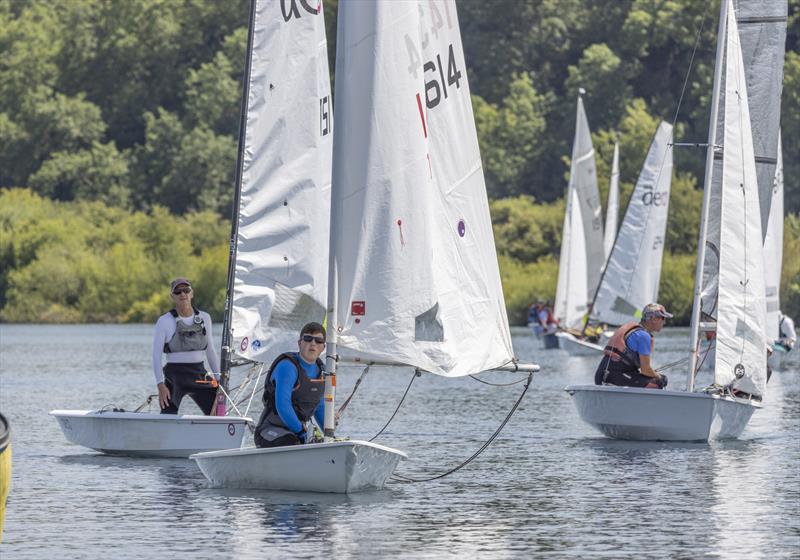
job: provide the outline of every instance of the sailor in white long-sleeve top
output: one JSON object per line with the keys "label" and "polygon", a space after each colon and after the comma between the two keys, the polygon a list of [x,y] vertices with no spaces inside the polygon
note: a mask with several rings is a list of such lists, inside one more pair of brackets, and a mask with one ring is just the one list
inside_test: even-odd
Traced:
{"label": "sailor in white long-sleeve top", "polygon": [[[191,283],[187,278],[179,277],[172,281],[170,287],[174,308],[160,317],[156,323],[153,344],[153,369],[162,414],[177,414],[181,401],[185,395],[189,395],[206,415],[210,414],[216,397],[217,385],[213,377],[208,377],[204,362],[205,357],[212,372],[219,372],[219,360],[213,345],[212,322],[209,314],[192,306],[193,292]],[[162,369],[162,354],[166,354],[166,364]]]}

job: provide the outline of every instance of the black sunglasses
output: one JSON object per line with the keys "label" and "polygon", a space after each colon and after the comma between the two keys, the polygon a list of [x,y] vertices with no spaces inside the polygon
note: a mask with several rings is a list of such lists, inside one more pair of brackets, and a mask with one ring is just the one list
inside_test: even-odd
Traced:
{"label": "black sunglasses", "polygon": [[178,288],[171,292],[175,295],[184,294],[188,294],[192,292],[192,288]]}
{"label": "black sunglasses", "polygon": [[321,345],[325,344],[325,339],[322,337],[316,337],[312,335],[308,334],[304,334],[303,336],[302,334],[302,340],[306,342],[316,342],[316,343]]}

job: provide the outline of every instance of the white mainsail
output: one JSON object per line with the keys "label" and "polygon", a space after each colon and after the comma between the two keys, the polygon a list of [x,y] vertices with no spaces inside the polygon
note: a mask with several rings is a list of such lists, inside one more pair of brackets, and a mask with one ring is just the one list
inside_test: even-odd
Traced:
{"label": "white mainsail", "polygon": [[611,325],[620,325],[640,317],[641,310],[646,304],[657,300],[667,220],[673,163],[672,150],[672,125],[661,121],[653,139],[632,195],[603,275],[592,310],[592,318]]}
{"label": "white mainsail", "polygon": [[736,18],[730,3],[727,21],[724,112],[724,136],[720,200],[719,213],[720,231],[718,301],[715,372],[715,383],[724,387],[735,382],[735,388],[755,396],[762,396],[766,384],[765,295],[759,194],[744,68]]}
{"label": "white mainsail", "polygon": [[605,261],[603,245],[603,228],[599,195],[596,176],[595,156],[588,121],[580,95],[577,102],[576,121],[569,180],[566,197],[566,209],[562,237],[562,244],[559,262],[559,274],[554,311],[562,326],[577,328],[583,324],[589,303],[593,300]]}
{"label": "white mainsail", "polygon": [[305,322],[324,320],[327,291],[327,278],[333,124],[324,18],[322,9],[309,9],[305,2],[288,4],[277,0],[257,0],[254,4],[251,73],[245,86],[247,105],[243,132],[245,136],[231,319],[232,353],[261,362],[269,361],[279,352],[296,347],[297,334]]}
{"label": "white mainsail", "polygon": [[777,165],[773,185],[769,219],[764,244],[764,258],[766,305],[766,331],[768,344],[779,338],[780,304],[780,285],[782,268],[783,248],[783,227],[784,193],[782,152],[779,132],[779,141],[777,157]]}
{"label": "white mainsail", "polygon": [[612,167],[607,202],[605,227],[604,232],[604,241],[603,245],[604,251],[604,257],[607,262],[615,241],[617,233],[617,229],[619,198],[619,178],[620,174],[619,167],[619,144],[615,141],[612,163]]}
{"label": "white mainsail", "polygon": [[[772,196],[772,186],[775,174],[778,142],[787,14],[787,0],[735,0],[735,6],[751,116],[751,125],[759,190],[762,234],[762,240],[766,232]],[[719,264],[720,229],[719,214],[709,216],[704,269],[702,310],[708,318],[717,318],[717,308],[716,276]],[[722,171],[722,151],[715,155],[711,193],[711,205],[719,207]],[[726,89],[723,77],[717,126],[717,138],[722,140],[725,121],[723,111]]]}
{"label": "white mainsail", "polygon": [[414,366],[440,375],[457,376],[478,372],[508,363],[513,355],[492,230],[454,0],[430,2],[340,2],[338,20],[336,81],[337,120],[334,151],[331,245],[335,300],[332,321],[339,347],[371,358]]}

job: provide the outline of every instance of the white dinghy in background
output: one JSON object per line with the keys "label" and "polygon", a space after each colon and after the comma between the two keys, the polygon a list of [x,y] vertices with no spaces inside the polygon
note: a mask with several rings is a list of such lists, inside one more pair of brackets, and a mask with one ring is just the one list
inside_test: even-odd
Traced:
{"label": "white dinghy in background", "polygon": [[561,331],[557,336],[558,346],[570,353],[580,355],[586,352],[586,348],[575,343],[578,338],[559,336],[567,331],[580,332],[584,326],[588,305],[593,299],[604,265],[603,228],[595,162],[595,153],[582,97],[585,92],[581,88],[577,102],[575,132],[572,151],[569,182],[566,194],[566,208],[562,231],[562,243],[560,251],[557,287],[553,313],[559,323]]}
{"label": "white dinghy in background", "polygon": [[[263,204],[262,229],[271,227],[270,212],[287,222],[247,255],[235,258],[234,311],[231,351],[241,357],[264,363],[287,348],[273,332],[295,322],[288,334],[295,337],[304,321],[321,321],[326,307],[318,289],[327,286],[327,331],[324,442],[263,449],[249,448],[192,455],[213,486],[320,492],[354,492],[380,489],[406,454],[386,446],[334,437],[334,383],[340,352],[365,364],[380,362],[455,377],[501,368],[533,372],[539,367],[515,364],[503,297],[454,1],[420,2],[339,2],[336,81],[337,104],[330,202],[323,196],[303,202],[292,198],[301,188],[275,193],[277,186],[303,185],[309,165],[323,173],[324,160],[307,157],[296,165],[281,165],[283,142],[272,133],[314,145],[323,128],[303,124],[305,119],[329,123],[329,113],[320,114],[328,78],[322,12],[303,12],[286,22],[277,0],[255,1],[247,79],[248,103],[241,193],[254,189],[276,204]],[[295,277],[306,282],[289,291],[283,278],[293,275],[309,243],[325,249],[324,259],[317,253],[314,262],[323,266]],[[298,244],[290,233],[304,231],[314,213],[323,211],[335,217],[328,232]],[[304,97],[285,85],[295,79],[317,87]],[[293,95],[275,100],[262,86],[267,84]],[[314,34],[318,52],[300,46],[310,44]],[[265,170],[258,178],[250,171],[260,166]],[[297,293],[313,284],[315,293]],[[259,125],[281,119],[282,126]],[[241,250],[246,241],[240,238],[233,245]],[[250,305],[243,295],[253,292]]]}
{"label": "white dinghy in background", "polygon": [[192,454],[204,451],[227,449],[241,446],[245,435],[248,431],[247,424],[252,422],[250,418],[227,416],[182,415],[168,415],[132,412],[72,410],[54,410],[49,413],[56,418],[67,440],[78,445],[107,454],[146,457],[188,457]]}
{"label": "white dinghy in background", "polygon": [[[690,364],[686,392],[607,386],[567,386],[582,419],[610,438],[682,441],[736,438],[740,436],[755,409],[759,408],[766,386],[766,309],[761,212],[742,49],[732,0],[721,3],[717,51],[706,163],[703,204],[692,315]],[[714,383],[700,392],[693,392],[698,362],[700,332],[715,330],[718,343],[714,364]],[[700,323],[700,310],[717,321]],[[786,14],[786,3],[776,2],[773,8]],[[716,140],[718,120],[721,126],[720,143]],[[724,76],[725,90],[720,88]]]}
{"label": "white dinghy in background", "polygon": [[558,331],[555,335],[559,341],[559,347],[574,356],[597,356],[603,352],[603,346],[577,337],[571,333],[566,331]]}

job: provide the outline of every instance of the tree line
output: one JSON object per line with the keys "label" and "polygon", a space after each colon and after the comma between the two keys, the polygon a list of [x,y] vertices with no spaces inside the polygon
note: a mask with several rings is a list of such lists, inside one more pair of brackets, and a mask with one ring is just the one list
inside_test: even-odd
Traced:
{"label": "tree line", "polygon": [[[169,304],[162,287],[171,273],[197,274],[206,306],[221,313],[247,32],[249,0],[0,0],[0,234],[0,321],[149,321]],[[514,323],[524,322],[524,310],[532,299],[553,299],[577,91],[581,87],[594,138],[602,198],[606,194],[614,141],[620,141],[622,202],[628,198],[659,120],[676,121],[675,141],[704,141],[711,90],[718,2],[629,0],[598,2],[594,0],[458,1],[459,18],[509,315]],[[700,208],[704,152],[677,148],[660,299],[687,318]],[[800,121],[799,0],[790,0],[782,115],[787,213],[782,294],[785,309],[800,315],[800,229],[798,225],[800,158]],[[324,2],[332,77],[334,70],[337,1]]]}

